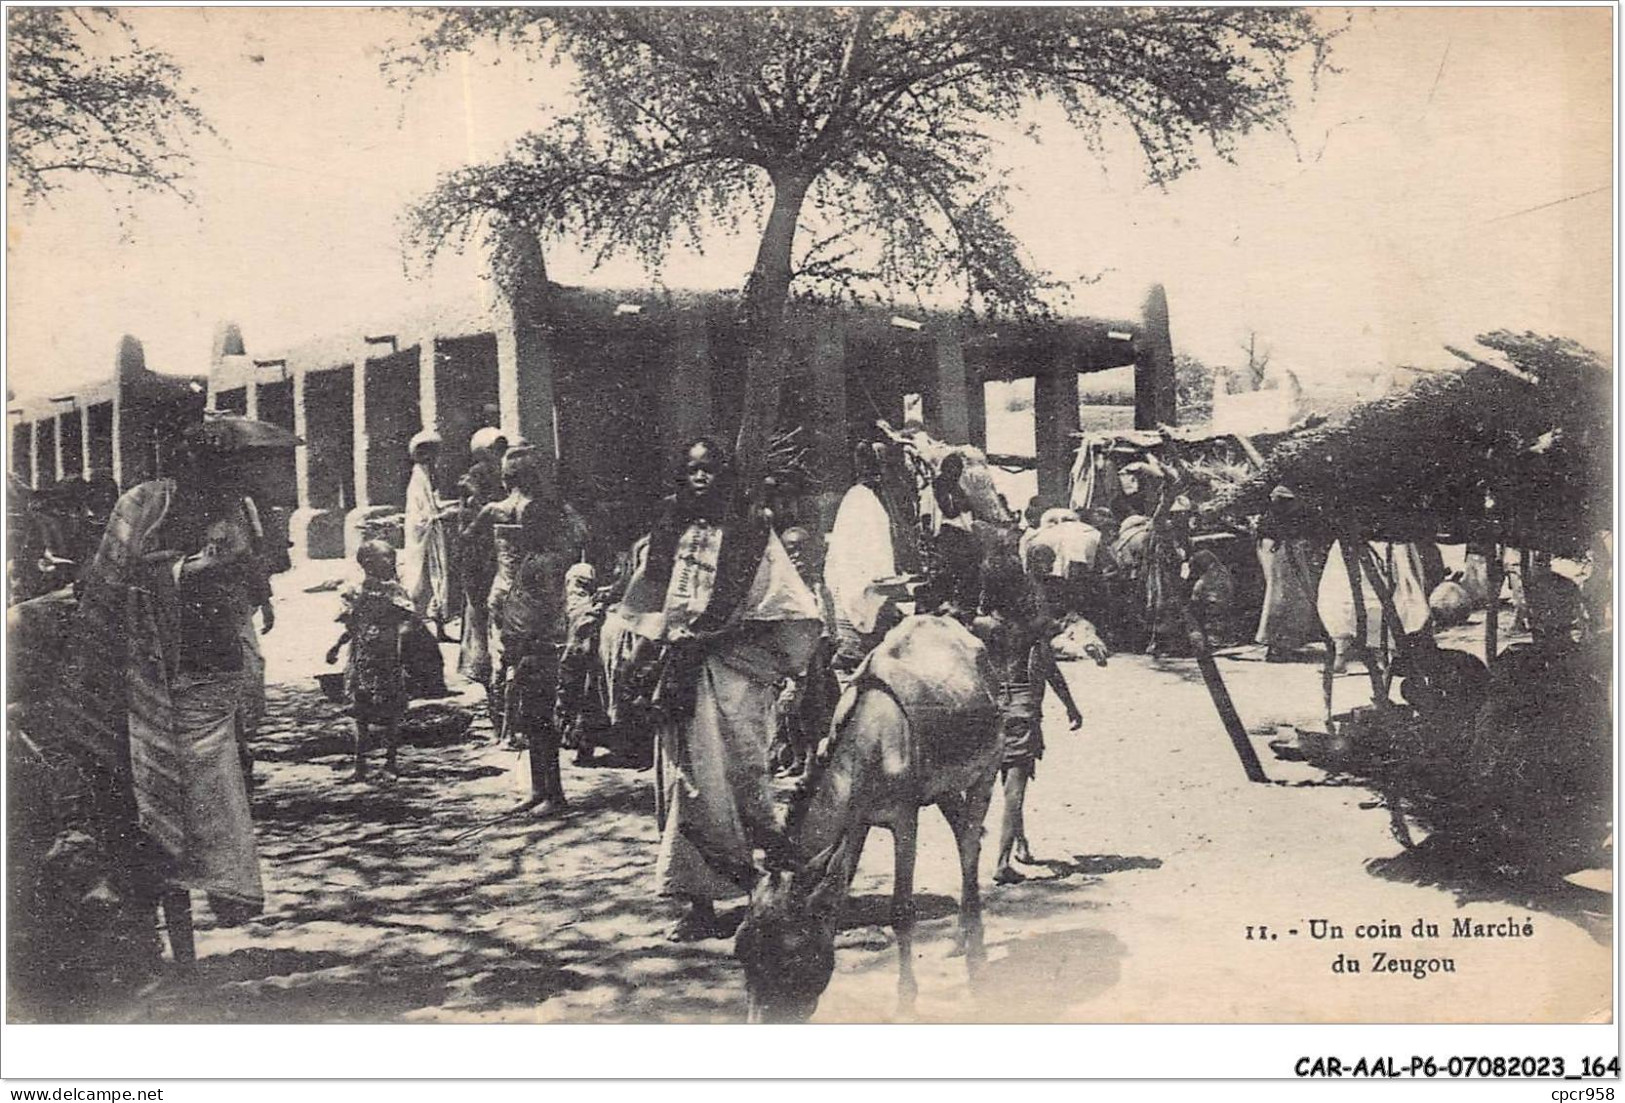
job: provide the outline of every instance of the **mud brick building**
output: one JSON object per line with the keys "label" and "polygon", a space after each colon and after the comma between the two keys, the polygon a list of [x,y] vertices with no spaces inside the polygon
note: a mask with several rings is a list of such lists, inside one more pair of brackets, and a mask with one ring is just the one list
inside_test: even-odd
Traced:
{"label": "mud brick building", "polygon": [[[682,442],[704,432],[730,433],[744,400],[745,346],[733,295],[573,289],[550,285],[522,319],[506,308],[471,305],[383,322],[281,349],[250,347],[235,324],[220,326],[206,378],[162,376],[146,370],[137,340],[124,338],[111,383],[49,401],[12,405],[12,468],[35,485],[106,465],[124,487],[156,470],[155,430],[208,408],[240,412],[289,427],[307,443],[268,481],[265,505],[286,516],[295,557],[333,558],[354,549],[363,520],[400,510],[408,475],[407,441],[423,427],[434,427],[445,440],[439,478],[446,494],[468,462],[467,439],[481,425],[495,425],[539,448],[563,486],[637,515],[665,491],[670,466]],[[816,497],[826,523],[851,477],[852,448],[881,417],[899,426],[907,409],[921,411],[930,432],[952,443],[986,444],[984,389],[990,381],[1034,379],[1035,465],[1040,493],[1064,500],[1076,441],[1080,375],[1133,365],[1136,427],[1174,422],[1174,378],[1166,296],[1154,285],[1138,318],[1063,317],[1043,322],[1009,322],[895,308],[793,303],[790,307],[787,376],[780,409],[780,428],[801,427],[821,480]]]}

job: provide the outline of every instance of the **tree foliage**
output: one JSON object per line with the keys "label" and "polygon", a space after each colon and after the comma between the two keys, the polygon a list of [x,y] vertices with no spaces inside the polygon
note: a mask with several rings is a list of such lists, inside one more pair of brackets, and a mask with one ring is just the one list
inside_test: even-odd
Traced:
{"label": "tree foliage", "polygon": [[1215,384],[1215,372],[1202,361],[1186,353],[1176,353],[1174,360],[1177,418],[1180,424],[1200,424],[1211,420],[1213,411]]}
{"label": "tree foliage", "polygon": [[27,201],[46,199],[72,181],[91,177],[125,197],[136,191],[166,191],[189,199],[182,182],[192,163],[186,143],[211,128],[185,88],[180,70],[166,54],[141,46],[128,22],[109,9],[16,7],[7,11],[8,105],[8,179]]}
{"label": "tree foliage", "polygon": [[700,248],[716,229],[760,234],[743,306],[752,337],[751,389],[740,447],[760,446],[776,403],[775,355],[784,303],[795,288],[827,294],[903,293],[956,285],[970,308],[1041,313],[1057,278],[1036,268],[1007,226],[1006,185],[989,166],[997,140],[1036,100],[1057,103],[1070,123],[1099,149],[1112,126],[1124,126],[1137,142],[1151,180],[1164,183],[1195,166],[1205,146],[1227,157],[1242,133],[1283,123],[1292,102],[1294,64],[1322,60],[1330,38],[1308,11],[1278,8],[728,8],[424,9],[422,37],[393,51],[388,65],[403,76],[489,41],[577,71],[573,104],[494,163],[468,166],[447,176],[410,216],[409,241],[426,254],[465,240],[493,216],[546,238],[583,243],[602,254],[629,253],[656,267],[678,241]]}

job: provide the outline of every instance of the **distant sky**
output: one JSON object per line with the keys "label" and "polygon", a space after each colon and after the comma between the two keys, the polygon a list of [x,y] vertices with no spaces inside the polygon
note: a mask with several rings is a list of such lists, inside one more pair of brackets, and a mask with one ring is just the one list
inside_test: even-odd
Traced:
{"label": "distant sky", "polygon": [[[1041,146],[1012,132],[1000,158],[1012,170],[1013,227],[1038,264],[1062,276],[1105,274],[1076,296],[1079,310],[1110,315],[1135,310],[1147,283],[1167,285],[1175,346],[1216,364],[1237,363],[1248,332],[1313,385],[1398,363],[1439,361],[1441,344],[1500,326],[1570,335],[1611,355],[1612,13],[1610,9],[1384,9],[1319,13],[1346,26],[1317,89],[1304,84],[1291,140],[1274,133],[1247,137],[1230,165],[1215,157],[1164,191],[1148,185],[1131,141],[1121,134],[1097,157],[1057,119],[1037,112]],[[407,25],[398,11],[287,8],[137,9],[127,13],[145,43],[169,52],[182,67],[224,142],[199,141],[192,208],[165,197],[142,198],[124,230],[97,185],[86,182],[48,207],[9,209],[8,358],[12,385],[22,396],[106,377],[121,333],[139,336],[154,368],[205,371],[213,329],[227,318],[241,324],[251,355],[261,356],[317,335],[356,332],[426,299],[488,294],[474,258],[443,260],[428,278],[408,279],[400,256],[397,216],[445,170],[491,156],[566,100],[569,75],[493,54],[453,66],[403,91],[379,75],[380,48]],[[717,235],[702,256],[675,256],[663,276],[669,286],[739,287],[753,243]],[[555,279],[623,287],[649,282],[636,263],[590,272],[582,258],[555,247],[549,261]]]}

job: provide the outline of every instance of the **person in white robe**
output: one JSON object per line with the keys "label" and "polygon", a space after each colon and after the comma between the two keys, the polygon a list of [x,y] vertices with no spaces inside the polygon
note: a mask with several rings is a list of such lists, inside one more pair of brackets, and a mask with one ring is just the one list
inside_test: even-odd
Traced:
{"label": "person in white robe", "polygon": [[419,615],[435,623],[438,637],[446,642],[445,622],[448,618],[449,560],[443,522],[456,508],[442,503],[435,492],[433,474],[441,443],[440,435],[430,430],[422,430],[411,439],[408,450],[413,466],[406,493],[401,580]]}
{"label": "person in white robe", "polygon": [[[1369,565],[1362,561],[1360,573],[1360,601],[1357,605],[1340,543],[1332,544],[1318,587],[1317,607],[1320,620],[1334,644],[1336,669],[1343,669],[1349,655],[1363,649],[1374,652],[1380,648],[1384,626],[1383,607],[1373,583]],[[1394,604],[1399,617],[1399,635],[1410,635],[1427,626],[1430,613],[1420,553],[1414,544],[1374,542],[1369,543],[1383,569],[1387,585],[1392,587]],[[1365,635],[1360,639],[1359,622],[1364,619]],[[1389,639],[1394,642],[1395,634],[1389,629]]]}
{"label": "person in white robe", "polygon": [[1317,612],[1316,580],[1318,575],[1310,542],[1297,534],[1300,506],[1296,495],[1289,487],[1277,486],[1271,493],[1270,506],[1258,525],[1256,553],[1265,582],[1265,594],[1254,640],[1266,647],[1266,661],[1285,662],[1304,647],[1323,639]]}
{"label": "person in white robe", "polygon": [[880,467],[872,446],[859,445],[855,457],[857,481],[847,492],[840,503],[828,543],[823,577],[834,605],[838,654],[847,666],[854,666],[869,649],[865,642],[875,633],[887,598],[874,589],[873,583],[898,574],[890,518],[879,495]]}

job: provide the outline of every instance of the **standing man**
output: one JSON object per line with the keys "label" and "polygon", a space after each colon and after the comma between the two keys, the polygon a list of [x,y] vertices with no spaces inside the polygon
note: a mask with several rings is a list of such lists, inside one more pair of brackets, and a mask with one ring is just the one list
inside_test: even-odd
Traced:
{"label": "standing man", "polygon": [[834,623],[833,601],[822,579],[822,551],[817,537],[800,527],[791,527],[782,533],[781,540],[788,556],[801,579],[816,596],[823,622],[823,628],[805,673],[785,679],[779,700],[778,727],[773,748],[773,765],[794,776],[804,774],[809,760],[817,744],[827,733],[841,689],[833,669]]}
{"label": "standing man", "polygon": [[1279,485],[1272,490],[1268,508],[1259,521],[1257,531],[1257,555],[1265,581],[1265,595],[1254,641],[1266,647],[1266,662],[1287,662],[1308,644],[1321,642],[1322,632],[1316,605],[1320,565],[1315,561],[1309,541],[1300,535],[1301,507],[1293,490]]}
{"label": "standing man", "polygon": [[412,437],[408,448],[413,466],[406,493],[402,581],[419,615],[434,622],[439,641],[452,642],[444,628],[449,615],[448,600],[449,576],[448,549],[443,526],[445,519],[455,511],[456,506],[443,506],[435,493],[433,474],[442,442],[439,434],[426,428]]}
{"label": "standing man", "polygon": [[503,460],[503,477],[510,496],[485,506],[465,530],[465,536],[494,538],[497,570],[489,598],[493,676],[491,701],[492,715],[501,717],[500,731],[512,747],[528,750],[532,793],[530,803],[539,817],[552,814],[566,807],[559,766],[560,735],[553,719],[559,663],[568,628],[564,577],[586,539],[585,526],[548,491],[541,457],[528,447],[510,449]]}

